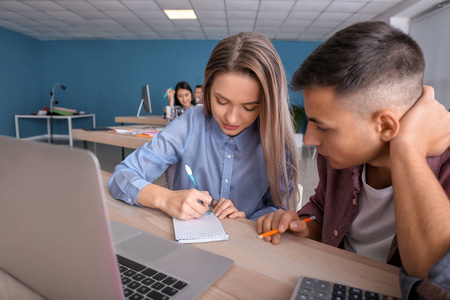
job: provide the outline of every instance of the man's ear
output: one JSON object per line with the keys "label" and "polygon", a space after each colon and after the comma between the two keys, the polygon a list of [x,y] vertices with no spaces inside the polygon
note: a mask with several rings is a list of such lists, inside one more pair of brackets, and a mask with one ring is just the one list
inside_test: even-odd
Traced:
{"label": "man's ear", "polygon": [[374,116],[376,126],[380,139],[384,141],[384,142],[388,142],[394,138],[395,138],[398,133],[400,129],[400,119],[396,112],[387,109],[377,112]]}

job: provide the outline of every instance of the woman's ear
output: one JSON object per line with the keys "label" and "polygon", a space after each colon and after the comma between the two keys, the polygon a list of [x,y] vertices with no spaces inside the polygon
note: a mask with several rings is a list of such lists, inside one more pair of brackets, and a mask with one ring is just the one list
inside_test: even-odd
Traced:
{"label": "woman's ear", "polygon": [[384,141],[384,142],[388,142],[394,138],[395,138],[398,133],[400,129],[400,119],[396,112],[391,110],[387,109],[386,110],[382,110],[376,113],[374,117],[376,123],[377,129],[380,139]]}

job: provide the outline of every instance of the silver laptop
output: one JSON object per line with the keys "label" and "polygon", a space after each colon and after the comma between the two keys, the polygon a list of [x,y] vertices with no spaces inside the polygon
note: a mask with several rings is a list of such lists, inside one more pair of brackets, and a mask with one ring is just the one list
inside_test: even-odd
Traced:
{"label": "silver laptop", "polygon": [[102,180],[97,159],[91,152],[87,151],[0,136],[0,268],[43,296],[50,299],[192,299],[198,296],[233,265],[232,260],[193,247],[162,239],[132,227],[108,220]]}

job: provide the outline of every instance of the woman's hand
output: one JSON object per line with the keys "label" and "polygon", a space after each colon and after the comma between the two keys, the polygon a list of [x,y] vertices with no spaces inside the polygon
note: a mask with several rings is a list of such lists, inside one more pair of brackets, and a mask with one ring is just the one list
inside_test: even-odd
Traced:
{"label": "woman's hand", "polygon": [[[158,208],[159,208],[170,216],[183,220],[198,219],[208,211],[212,198],[207,191],[199,191],[195,189],[186,190],[172,191],[168,190],[164,200],[159,202]],[[199,200],[203,202],[201,204]]]}
{"label": "woman's hand", "polygon": [[169,104],[170,106],[174,106],[174,101],[175,91],[171,89],[167,89],[166,92],[169,102]]}
{"label": "woman's hand", "polygon": [[212,213],[217,216],[219,220],[221,220],[228,216],[228,217],[232,219],[242,217],[240,218],[245,218],[245,213],[241,211],[238,211],[236,207],[234,205],[231,200],[223,198],[221,198],[219,202],[215,201],[213,203],[213,208]]}

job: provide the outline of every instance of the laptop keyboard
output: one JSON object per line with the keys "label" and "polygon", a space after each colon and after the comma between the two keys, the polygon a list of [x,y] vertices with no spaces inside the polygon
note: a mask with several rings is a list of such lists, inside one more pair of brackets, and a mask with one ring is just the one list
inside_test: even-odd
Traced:
{"label": "laptop keyboard", "polygon": [[155,270],[121,256],[117,255],[124,293],[126,299],[138,300],[145,299],[166,300],[170,299],[182,291],[188,284],[178,279]]}
{"label": "laptop keyboard", "polygon": [[383,295],[373,292],[352,287],[350,287],[326,281],[301,276],[299,279],[290,300],[345,300],[349,299],[354,300],[400,300],[394,297]]}

